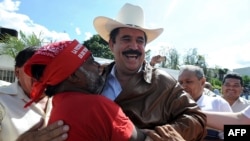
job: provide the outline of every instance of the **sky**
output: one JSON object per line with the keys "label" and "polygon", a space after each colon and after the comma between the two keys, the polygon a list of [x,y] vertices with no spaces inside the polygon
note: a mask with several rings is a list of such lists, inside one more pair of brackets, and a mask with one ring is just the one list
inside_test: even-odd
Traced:
{"label": "sky", "polygon": [[111,18],[115,18],[119,10],[125,3],[129,3],[143,7],[145,18],[145,26],[148,28],[164,28],[164,32],[155,40],[147,45],[146,50],[150,49],[153,52],[152,55],[162,55],[170,48],[175,48],[182,58],[191,48],[196,48],[199,54],[205,56],[208,67],[213,67],[228,68],[230,71],[237,68],[250,67],[250,0],[156,0],[88,0],[52,0],[48,1],[44,0],[0,0],[0,26],[14,29],[21,31],[28,35],[34,33],[38,36],[47,41],[71,40],[76,39],[81,42],[90,39],[91,36],[97,34],[93,26],[93,21],[96,16],[105,16]]}

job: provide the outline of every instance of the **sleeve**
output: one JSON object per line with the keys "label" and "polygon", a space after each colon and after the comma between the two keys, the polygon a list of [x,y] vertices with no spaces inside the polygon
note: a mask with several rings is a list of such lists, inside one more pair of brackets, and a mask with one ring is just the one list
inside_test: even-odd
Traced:
{"label": "sleeve", "polygon": [[247,117],[250,119],[250,106],[249,106],[243,110],[242,113]]}
{"label": "sleeve", "polygon": [[106,120],[108,121],[105,121],[112,124],[111,131],[111,141],[128,141],[130,138],[132,134],[134,127],[134,126],[131,120],[126,116],[122,110],[117,104],[110,100],[104,97],[103,101],[105,104],[106,105],[101,107],[103,107],[102,111],[104,112],[103,115]]}
{"label": "sleeve", "polygon": [[117,140],[124,141],[122,140],[127,141],[130,139],[130,138],[132,134],[133,128],[134,130],[134,126],[133,124],[129,119],[129,118],[125,116],[125,115],[122,111],[120,107],[117,115],[116,118],[113,123],[113,130],[112,139],[110,140],[115,141],[119,141]]}

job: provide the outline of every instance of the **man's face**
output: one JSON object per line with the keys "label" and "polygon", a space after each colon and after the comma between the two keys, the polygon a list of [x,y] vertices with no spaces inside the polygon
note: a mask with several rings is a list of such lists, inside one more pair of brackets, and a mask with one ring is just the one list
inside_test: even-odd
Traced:
{"label": "man's face", "polygon": [[140,30],[129,28],[120,28],[118,35],[117,34],[115,41],[117,42],[113,43],[112,41],[109,42],[109,46],[114,55],[117,69],[119,71],[123,71],[123,72],[128,74],[132,74],[138,71],[142,64],[144,60],[145,56],[145,50],[146,40],[144,34],[144,32]]}
{"label": "man's face", "polygon": [[223,97],[227,100],[234,100],[234,101],[238,99],[243,90],[243,87],[242,87],[239,79],[231,78],[227,78],[222,86],[222,91]]}
{"label": "man's face", "polygon": [[179,75],[178,80],[178,81],[182,87],[183,87],[185,91],[189,93],[194,99],[195,100],[196,100],[200,97],[202,93],[204,88],[205,78],[198,79],[198,77],[194,74],[196,73],[189,71],[185,70]]}
{"label": "man's face", "polygon": [[79,78],[82,81],[79,83],[75,85],[77,85],[82,89],[87,91],[93,94],[96,94],[100,92],[104,84],[104,80],[102,76],[101,77],[102,69],[100,68],[100,64],[93,60],[95,59],[91,56],[81,65],[75,73]]}
{"label": "man's face", "polygon": [[24,71],[24,67],[23,66],[21,67],[16,67],[15,69],[15,73],[16,77],[18,80],[19,85],[20,85],[23,90],[27,95],[28,97],[30,94],[31,90],[33,82],[34,82],[32,78],[27,75]]}

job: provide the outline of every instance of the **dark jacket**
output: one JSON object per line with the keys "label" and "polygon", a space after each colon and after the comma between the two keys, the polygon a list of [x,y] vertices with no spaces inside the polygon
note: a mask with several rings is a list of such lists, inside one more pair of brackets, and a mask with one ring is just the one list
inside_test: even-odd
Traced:
{"label": "dark jacket", "polygon": [[[133,122],[138,128],[154,129],[157,126],[163,126],[166,124],[170,124],[188,141],[201,141],[206,134],[206,116],[202,113],[201,113],[199,108],[193,99],[186,93],[185,93],[181,87],[173,77],[165,71],[153,68],[148,64],[144,63],[142,71],[139,72],[132,77],[129,81],[126,86],[115,100],[116,103],[121,106],[125,113]],[[105,79],[110,72],[114,64],[114,63],[112,63],[106,67],[104,73]]]}

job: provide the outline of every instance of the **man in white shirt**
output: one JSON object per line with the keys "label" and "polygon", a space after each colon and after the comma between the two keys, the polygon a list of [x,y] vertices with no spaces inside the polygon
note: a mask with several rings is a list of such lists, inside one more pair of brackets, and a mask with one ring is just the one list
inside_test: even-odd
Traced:
{"label": "man in white shirt", "polygon": [[[227,112],[232,112],[232,111],[229,104],[222,98],[221,97],[216,95],[211,91],[205,88],[205,84],[206,80],[203,70],[200,67],[192,65],[185,65],[180,68],[180,70],[178,80],[178,81],[184,89],[185,91],[189,93],[196,102],[203,112],[204,111],[208,111]],[[209,140],[212,139],[223,139],[223,133],[221,132],[215,131],[217,130],[208,129],[208,133],[205,139]]]}
{"label": "man in white shirt", "polygon": [[233,73],[229,73],[225,75],[222,82],[222,96],[230,105],[233,111],[233,112],[237,112],[241,111],[250,105],[250,101],[244,98],[240,97],[241,94],[243,90],[243,82],[242,78],[239,74]]}
{"label": "man in white shirt", "polygon": [[[41,97],[41,99],[27,108],[23,108],[25,104],[30,101],[30,94],[31,88],[33,81],[29,76],[24,73],[23,67],[25,63],[36,51],[36,47],[29,47],[19,52],[15,59],[16,63],[15,64],[15,69],[16,81],[11,84],[0,86],[0,141],[15,141],[19,136],[25,132],[30,133],[30,134],[23,136],[23,140],[28,141],[34,140],[38,141],[43,140],[46,138],[50,139],[48,135],[43,135],[48,128],[43,130],[38,131],[38,128],[41,128],[38,126],[30,130],[30,128],[38,123],[42,123],[40,119],[45,119],[45,123],[50,113],[51,107],[51,101],[46,97]],[[52,129],[52,126],[48,127]]]}

